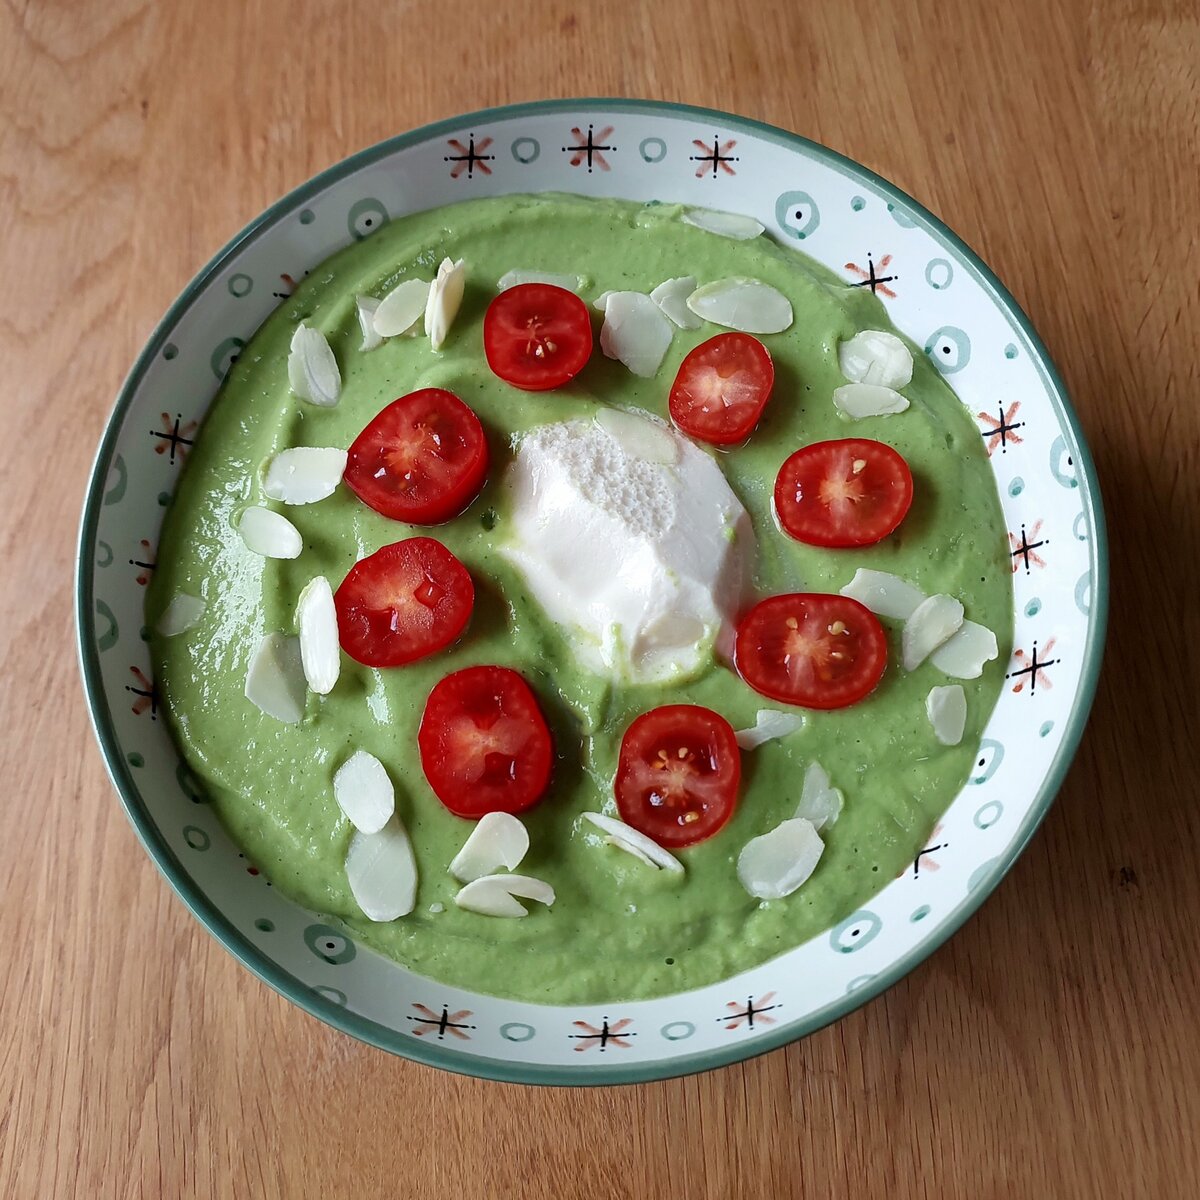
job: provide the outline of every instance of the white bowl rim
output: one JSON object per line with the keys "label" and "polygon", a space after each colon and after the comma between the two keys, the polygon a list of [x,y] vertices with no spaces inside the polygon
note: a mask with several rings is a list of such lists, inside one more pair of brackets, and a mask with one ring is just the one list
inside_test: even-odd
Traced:
{"label": "white bowl rim", "polygon": [[[853,160],[803,136],[761,122],[712,109],[663,101],[591,97],[526,102],[461,114],[399,134],[353,154],[295,188],[254,218],[195,275],[163,315],[122,385],[91,469],[80,527],[75,580],[77,648],[88,709],[109,777],[141,842],[172,888],[209,932],[257,977],[310,1014],[357,1039],[427,1065],[497,1081],[569,1086],[647,1082],[701,1072],[752,1058],[813,1033],[868,1003],[908,974],[959,930],[1003,880],[1043,820],[1065,778],[1087,722],[1101,668],[1108,611],[1108,555],[1106,529],[1095,465],[1059,374],[1026,313],[981,258],[941,220],[899,188]],[[561,112],[576,114],[590,110],[660,116],[690,115],[797,150],[861,181],[957,252],[993,302],[1022,331],[1065,434],[1078,474],[1083,503],[1091,525],[1092,598],[1080,681],[1061,742],[1026,817],[1008,847],[966,897],[940,921],[935,932],[855,991],[753,1040],[684,1057],[574,1071],[570,1067],[461,1055],[435,1044],[420,1042],[346,1009],[306,987],[245,937],[183,870],[143,802],[117,741],[101,680],[95,634],[92,569],[100,506],[122,421],[148,368],[158,357],[177,323],[205,288],[249,244],[276,221],[345,176],[409,146],[458,133],[465,126]]]}

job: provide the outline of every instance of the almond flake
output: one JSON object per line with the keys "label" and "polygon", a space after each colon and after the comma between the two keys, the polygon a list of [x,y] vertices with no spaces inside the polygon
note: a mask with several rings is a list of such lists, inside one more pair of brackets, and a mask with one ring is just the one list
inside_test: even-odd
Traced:
{"label": "almond flake", "polygon": [[429,336],[432,350],[439,350],[444,343],[450,327],[459,311],[465,288],[465,271],[464,260],[460,259],[456,262],[446,257],[440,265],[434,281],[430,288],[425,314],[425,332]]}
{"label": "almond flake", "polygon": [[265,507],[252,507],[243,511],[239,519],[237,530],[247,548],[253,553],[272,559],[293,559],[299,556],[303,548],[303,540],[298,530],[286,517]]}
{"label": "almond flake", "polygon": [[931,661],[936,668],[949,676],[959,679],[974,679],[980,677],[984,664],[998,657],[998,643],[995,635],[989,628],[969,620],[964,620],[960,629],[932,654]]}
{"label": "almond flake", "polygon": [[662,282],[650,292],[650,297],[676,326],[686,329],[699,329],[703,322],[688,308],[687,300],[696,289],[697,282],[694,276],[688,276],[669,279]]}
{"label": "almond flake", "polygon": [[356,311],[363,339],[359,350],[366,352],[374,349],[382,344],[382,337],[375,328],[374,319],[382,300],[373,297],[362,295],[355,295]]}
{"label": "almond flake", "polygon": [[894,334],[880,330],[866,330],[841,343],[838,350],[840,370],[848,381],[877,385],[892,389],[902,388],[911,382],[913,370],[913,359],[910,351],[901,339]]}
{"label": "almond flake", "polygon": [[373,321],[374,333],[381,338],[399,336],[415,329],[426,309],[432,285],[427,281],[415,278],[402,281],[379,302]]}
{"label": "almond flake", "polygon": [[749,240],[762,234],[765,228],[762,223],[752,218],[741,215],[706,209],[692,209],[683,213],[682,218],[684,222],[720,236],[735,240]]}
{"label": "almond flake", "polygon": [[948,640],[963,624],[963,605],[956,599],[944,593],[929,597],[920,604],[906,621],[902,633],[902,664],[905,671],[914,671],[935,650]]}
{"label": "almond flake", "polygon": [[834,405],[840,412],[853,419],[892,415],[902,412],[909,407],[909,400],[892,388],[876,384],[855,382],[843,385],[835,389],[832,395]]}
{"label": "almond flake", "polygon": [[926,712],[936,738],[942,745],[955,746],[961,742],[964,733],[967,710],[965,692],[960,684],[933,687],[926,698]]}
{"label": "almond flake", "polygon": [[752,278],[730,277],[703,285],[687,298],[687,307],[702,319],[725,327],[753,334],[767,334],[780,332],[792,325],[793,313],[790,301],[774,287]]}
{"label": "almond flake", "polygon": [[735,737],[739,747],[745,750],[754,749],[768,741],[787,736],[803,727],[805,719],[800,713],[764,709],[757,712],[755,726],[737,731]]}
{"label": "almond flake", "polygon": [[750,895],[767,900],[784,898],[797,890],[813,873],[823,852],[824,844],[811,821],[802,817],[784,821],[768,833],[752,839],[744,846],[738,858],[737,871],[739,880]]}
{"label": "almond flake", "polygon": [[271,459],[264,475],[263,492],[269,498],[291,505],[304,505],[327,498],[334,492],[345,470],[347,459],[346,451],[329,447],[300,447],[282,451]]}
{"label": "almond flake", "polygon": [[532,283],[539,283],[561,288],[578,294],[583,288],[585,282],[581,276],[521,269],[515,269],[507,272],[498,282],[498,291],[502,292],[516,286]]}
{"label": "almond flake", "polygon": [[926,598],[924,593],[906,581],[892,574],[884,572],[860,568],[849,583],[840,589],[840,594],[857,601],[877,615],[898,620],[906,620]]}
{"label": "almond flake", "polygon": [[196,624],[206,610],[206,605],[204,601],[181,591],[173,597],[160,617],[156,628],[162,636],[169,637],[176,636],[184,632]]}
{"label": "almond flake", "polygon": [[604,844],[620,850],[653,869],[658,870],[658,865],[640,849],[632,844],[612,836],[605,836],[602,840]]}
{"label": "almond flake", "polygon": [[606,406],[597,411],[595,421],[632,459],[663,465],[673,465],[678,461],[679,445],[667,427],[642,410],[629,410]]}
{"label": "almond flake", "polygon": [[454,898],[456,905],[465,910],[488,916],[515,918],[525,917],[529,912],[515,897],[541,902],[547,906],[553,905],[556,897],[552,887],[538,879],[517,875],[488,875],[475,880],[465,885]]}
{"label": "almond flake", "polygon": [[297,327],[292,338],[288,363],[289,382],[293,390],[300,398],[322,407],[333,407],[338,403],[341,387],[341,377],[335,356],[324,334],[302,322]]}
{"label": "almond flake", "polygon": [[824,827],[836,823],[844,804],[844,797],[839,789],[832,787],[828,775],[820,764],[814,761],[807,767],[802,787],[801,797],[794,816],[810,821],[818,832]]}
{"label": "almond flake", "polygon": [[309,400],[309,390],[301,354],[295,351],[290,351],[287,361],[287,371],[290,389],[298,397],[305,400]]}
{"label": "almond flake", "polygon": [[662,868],[672,873],[682,873],[684,869],[682,863],[652,839],[624,822],[597,812],[586,811],[581,815],[592,824],[608,835],[606,842],[640,858],[656,868]]}
{"label": "almond flake", "polygon": [[498,811],[488,813],[481,818],[458,853],[449,865],[449,873],[464,883],[469,883],[496,872],[501,866],[513,872],[529,849],[529,835],[523,823],[514,815]]}
{"label": "almond flake", "polygon": [[346,817],[360,832],[370,834],[380,832],[395,813],[395,796],[392,782],[383,765],[375,756],[358,749],[336,771],[333,778],[333,792],[339,807]]}
{"label": "almond flake", "polygon": [[332,589],[326,577],[316,576],[301,591],[297,605],[296,616],[304,674],[311,690],[320,695],[328,694],[336,683],[340,672],[340,648],[338,624]]}
{"label": "almond flake", "polygon": [[603,353],[608,357],[620,361],[635,375],[646,379],[655,375],[672,340],[672,326],[650,296],[638,292],[620,291],[610,295],[605,309],[600,341]]}
{"label": "almond flake", "polygon": [[355,900],[365,915],[374,922],[389,922],[410,913],[415,905],[417,882],[417,868],[410,840],[398,818],[394,815],[379,832],[374,833],[354,832],[345,861],[347,880]]}
{"label": "almond flake", "polygon": [[272,632],[263,636],[251,657],[247,673],[244,691],[246,698],[264,713],[286,724],[298,724],[305,714],[306,688],[300,652],[299,639]]}

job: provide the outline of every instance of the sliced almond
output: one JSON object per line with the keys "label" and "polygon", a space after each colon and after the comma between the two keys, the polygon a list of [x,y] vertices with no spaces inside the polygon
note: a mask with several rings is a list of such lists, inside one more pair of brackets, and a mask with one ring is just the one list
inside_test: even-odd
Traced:
{"label": "sliced almond", "polygon": [[829,776],[820,763],[814,760],[806,769],[802,786],[801,805],[810,802],[815,796],[831,789],[832,785]]}
{"label": "sliced almond", "polygon": [[287,370],[289,385],[292,392],[301,399],[309,400],[309,388],[301,354],[294,350],[289,352],[287,363]]}
{"label": "sliced almond", "polygon": [[963,624],[963,605],[956,599],[944,593],[929,597],[920,604],[906,621],[902,633],[902,663],[904,670],[912,672],[935,650],[946,642]]}
{"label": "sliced almond", "polygon": [[964,620],[958,631],[932,653],[931,662],[939,670],[949,676],[959,679],[974,679],[980,677],[984,664],[998,657],[998,643],[995,635],[989,628],[969,620]]}
{"label": "sliced almond", "polygon": [[301,398],[323,407],[333,407],[338,403],[341,387],[340,371],[334,354],[324,334],[301,321],[293,334],[288,363],[289,381],[294,392]]}
{"label": "sliced almond", "polygon": [[662,282],[650,292],[650,297],[676,326],[686,329],[696,329],[701,327],[702,321],[688,308],[687,300],[696,289],[697,283],[694,276],[671,278]]}
{"label": "sliced almond", "polygon": [[909,400],[892,388],[870,383],[849,383],[836,388],[832,395],[833,403],[838,410],[853,419],[892,415],[905,411],[909,406]]}
{"label": "sliced almond", "polygon": [[300,653],[299,639],[272,632],[263,636],[251,657],[246,678],[244,692],[246,698],[263,712],[285,724],[298,724],[304,716],[306,697],[306,685]]}
{"label": "sliced almond", "polygon": [[809,820],[818,832],[827,825],[835,824],[844,804],[844,797],[839,789],[832,787],[828,775],[820,764],[814,761],[806,770],[800,800],[795,813],[795,817]]}
{"label": "sliced almond", "polygon": [[913,362],[911,352],[901,339],[894,334],[880,330],[865,330],[839,345],[839,363],[842,374],[849,381],[883,386],[892,389],[898,389],[908,385],[912,380]]}
{"label": "sliced almond", "polygon": [[890,573],[860,568],[849,583],[840,589],[840,594],[857,601],[877,615],[899,620],[906,620],[926,598],[924,593],[901,578]]}
{"label": "sliced almond", "polygon": [[578,294],[583,289],[584,281],[581,276],[522,269],[515,269],[507,272],[497,283],[498,290],[502,292],[516,286],[532,283],[540,283],[561,288]]}
{"label": "sliced almond", "polygon": [[965,692],[960,684],[933,687],[926,698],[926,712],[936,738],[942,745],[953,746],[960,744],[964,733],[967,711]]}
{"label": "sliced almond", "polygon": [[247,548],[253,553],[272,559],[293,559],[299,556],[303,548],[303,538],[292,522],[282,515],[264,507],[251,507],[242,512],[237,526],[238,532]]}
{"label": "sliced almond", "polygon": [[206,610],[205,601],[181,591],[174,596],[161,615],[157,624],[157,630],[162,636],[169,637],[176,636],[184,632],[196,624]]}
{"label": "sliced almond", "polygon": [[358,749],[336,771],[333,778],[333,791],[337,804],[348,820],[361,832],[370,834],[380,832],[395,813],[395,796],[393,784],[383,765],[375,756]]}
{"label": "sliced almond", "polygon": [[430,288],[425,314],[425,332],[429,336],[432,349],[439,350],[444,343],[450,327],[459,310],[465,290],[465,269],[464,260],[460,259],[456,262],[446,257],[440,265],[436,276]]}
{"label": "sliced almond", "polygon": [[361,351],[366,352],[374,349],[381,345],[383,338],[376,329],[374,323],[375,316],[382,302],[378,298],[362,295],[355,295],[356,311],[363,339],[360,347]]}
{"label": "sliced almond", "polygon": [[373,322],[373,328],[376,335],[382,339],[402,335],[415,328],[425,312],[432,285],[427,281],[415,278],[402,281],[378,303]]}
{"label": "sliced almond", "polygon": [[649,837],[624,822],[597,812],[585,811],[581,816],[608,835],[608,842],[647,861],[656,868],[662,868],[673,873],[682,873],[684,868],[681,862]]}
{"label": "sliced almond", "polygon": [[347,880],[355,900],[365,915],[374,922],[388,922],[410,913],[415,905],[418,876],[416,862],[408,835],[397,817],[393,816],[380,831],[374,833],[354,832],[345,861]]}
{"label": "sliced almond", "polygon": [[602,840],[605,845],[610,846],[627,854],[655,870],[659,869],[658,864],[639,848],[630,843],[612,836],[605,836]]}
{"label": "sliced almond", "polygon": [[631,458],[646,462],[673,466],[678,461],[679,445],[668,428],[640,410],[633,411],[606,406],[597,411],[595,420]]}
{"label": "sliced almond", "polygon": [[608,357],[620,361],[636,376],[647,378],[655,375],[672,340],[672,327],[658,306],[649,296],[638,292],[620,291],[610,295],[605,309],[600,341],[603,353]]}
{"label": "sliced almond", "polygon": [[758,236],[765,230],[763,224],[753,218],[737,214],[705,209],[692,209],[684,212],[681,218],[684,222],[718,235],[735,240],[748,240]]}
{"label": "sliced almond", "polygon": [[449,865],[449,873],[466,884],[494,873],[502,866],[513,872],[529,849],[529,835],[524,825],[516,816],[503,812],[491,812],[481,818],[458,853]]}
{"label": "sliced almond", "polygon": [[332,589],[326,577],[316,576],[304,587],[298,599],[296,617],[304,673],[310,690],[319,695],[328,694],[336,684],[340,671],[340,649],[338,624]]}
{"label": "sliced almond", "polygon": [[737,862],[738,879],[749,894],[762,899],[781,899],[795,892],[813,873],[823,852],[824,844],[811,821],[800,817],[784,821],[768,833],[752,839],[743,847]]}
{"label": "sliced almond", "polygon": [[810,820],[818,832],[836,823],[844,806],[844,796],[840,789],[832,788],[815,795],[809,803],[798,806],[795,816]]}
{"label": "sliced almond", "polygon": [[754,749],[769,741],[787,736],[803,727],[805,719],[801,713],[762,709],[757,712],[755,726],[737,731],[735,737],[740,748],[747,750]]}
{"label": "sliced almond", "polygon": [[753,334],[769,334],[786,330],[793,322],[793,309],[787,297],[773,287],[758,280],[744,277],[730,277],[702,285],[687,298],[687,307],[702,319],[725,327]]}
{"label": "sliced almond", "polygon": [[304,505],[325,499],[334,492],[345,470],[347,459],[346,451],[330,447],[299,447],[282,451],[271,459],[264,474],[263,491],[267,497],[291,505]]}
{"label": "sliced almond", "polygon": [[553,906],[556,897],[553,888],[541,880],[525,876],[501,874],[485,876],[466,884],[454,898],[456,905],[465,910],[488,916],[518,918],[526,916],[528,911],[515,897],[541,902],[547,906]]}

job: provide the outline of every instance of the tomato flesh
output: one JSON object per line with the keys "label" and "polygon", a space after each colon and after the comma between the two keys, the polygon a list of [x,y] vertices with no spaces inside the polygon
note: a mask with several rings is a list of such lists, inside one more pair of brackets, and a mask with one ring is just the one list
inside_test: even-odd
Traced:
{"label": "tomato flesh", "polygon": [[483,428],[476,414],[454,394],[438,387],[417,390],[390,403],[362,430],[349,449],[344,481],[370,508],[390,518],[415,524],[437,524],[455,517],[469,505],[483,484],[488,468],[488,450]]}
{"label": "tomato flesh", "polygon": [[352,566],[334,596],[341,648],[360,664],[373,667],[395,667],[426,657],[454,642],[465,629],[473,608],[474,589],[470,574],[459,560],[441,543],[429,537],[416,537],[388,545]]}
{"label": "tomato flesh", "polygon": [[773,361],[766,347],[756,338],[746,333],[733,332],[716,335],[691,351],[682,362],[670,392],[669,409],[673,421],[681,430],[694,438],[716,445],[734,445],[745,440],[758,422],[772,390],[774,379]]}
{"label": "tomato flesh", "polygon": [[553,760],[553,740],[535,696],[523,677],[511,669],[495,666],[476,666],[452,673],[436,684],[429,695],[417,736],[423,769],[429,784],[443,805],[458,816],[475,819],[491,812],[517,813],[528,809],[542,798],[549,784]]}
{"label": "tomato flesh", "polygon": [[483,331],[485,353],[489,367],[498,377],[523,390],[538,391],[560,387],[576,376],[587,363],[593,348],[591,317],[584,302],[572,292],[549,284],[529,283],[503,290],[491,303],[485,315]]}
{"label": "tomato flesh", "polygon": [[875,689],[887,665],[886,635],[877,617],[857,601],[835,594],[798,593],[770,597],[758,603],[743,617],[736,631],[735,664],[744,681],[756,691],[775,700],[812,709],[837,709],[857,703]]}
{"label": "tomato flesh", "polygon": [[775,509],[782,528],[794,538],[811,545],[838,548],[871,545],[894,532],[909,510],[913,496],[913,476],[904,458],[893,448],[875,440],[855,438],[818,442],[797,450],[783,464],[777,476],[774,492]]}
{"label": "tomato flesh", "polygon": [[732,728],[723,717],[709,709],[691,705],[665,705],[643,714],[633,721],[623,737],[614,787],[616,801],[622,820],[665,847],[679,848],[692,845],[711,837],[725,825],[735,809],[741,772],[740,751]]}

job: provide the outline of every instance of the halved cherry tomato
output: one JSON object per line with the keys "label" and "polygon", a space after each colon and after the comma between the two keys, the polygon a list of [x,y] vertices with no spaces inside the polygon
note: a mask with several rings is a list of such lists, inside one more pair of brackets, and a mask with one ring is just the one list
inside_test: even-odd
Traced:
{"label": "halved cherry tomato", "polygon": [[341,648],[355,660],[370,667],[395,667],[423,658],[451,644],[462,633],[472,612],[474,597],[473,580],[461,562],[441,543],[429,537],[415,537],[383,547],[352,567],[334,595]]}
{"label": "halved cherry tomato", "polygon": [[427,700],[418,735],[422,766],[430,786],[444,806],[458,816],[475,819],[491,812],[519,813],[535,804],[543,795],[549,783],[553,759],[552,738],[533,691],[517,671],[496,666],[476,666],[452,673],[435,685]]}
{"label": "halved cherry tomato", "polygon": [[876,687],[887,665],[887,645],[884,631],[876,616],[855,600],[835,594],[799,593],[773,596],[758,603],[742,618],[735,635],[735,664],[744,681],[757,692],[776,700],[812,709],[834,709],[849,706],[863,699]]}
{"label": "halved cherry tomato", "polygon": [[361,432],[350,447],[343,481],[370,507],[384,516],[414,524],[437,524],[458,515],[472,501],[482,485],[488,468],[488,449],[483,429],[476,414],[453,393],[439,388],[425,388],[401,397],[384,408]]}
{"label": "halved cherry tomato", "polygon": [[716,335],[691,351],[682,361],[668,399],[670,415],[677,426],[692,437],[720,446],[737,444],[745,440],[758,422],[773,388],[774,368],[768,349],[756,338],[746,333],[733,332]]}
{"label": "halved cherry tomato", "polygon": [[893,533],[908,512],[913,498],[913,479],[905,459],[891,447],[875,440],[854,438],[815,443],[797,450],[783,464],[776,479],[774,498],[776,513],[784,530],[799,541],[823,547],[850,547],[870,545]]}
{"label": "halved cherry tomato", "polygon": [[502,292],[490,303],[484,319],[483,333],[485,354],[490,368],[500,378],[521,389],[535,391],[557,388],[574,378],[586,364],[592,352],[593,340],[590,314],[584,302],[572,292],[549,284],[530,283],[516,286]]}
{"label": "halved cherry tomato", "polygon": [[703,841],[723,828],[735,809],[741,772],[740,753],[732,727],[723,717],[707,708],[690,705],[664,705],[641,715],[628,727],[622,742],[613,791],[622,820],[665,847],[684,847]]}

